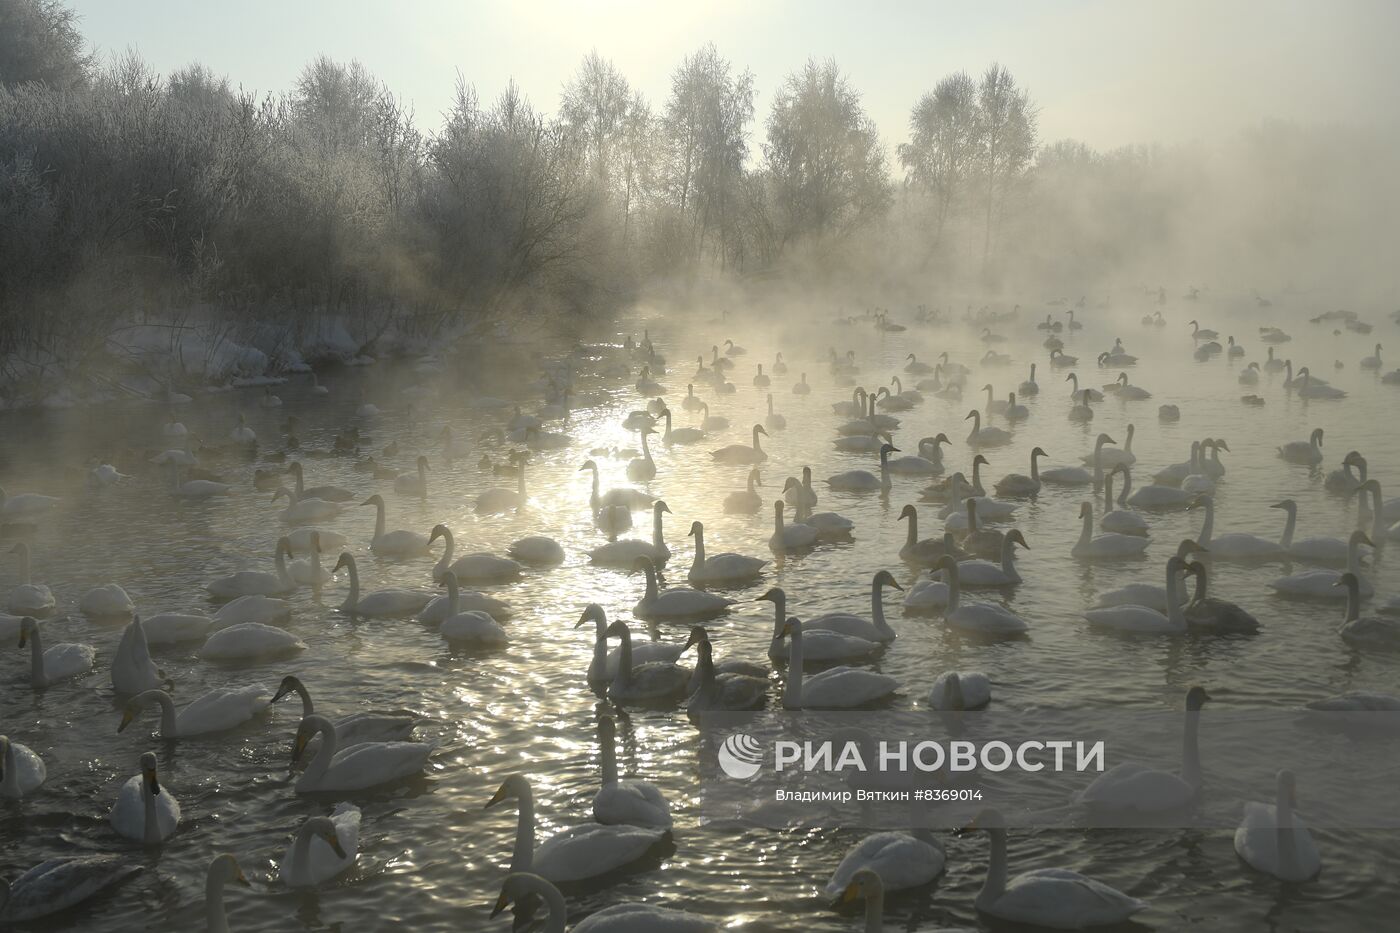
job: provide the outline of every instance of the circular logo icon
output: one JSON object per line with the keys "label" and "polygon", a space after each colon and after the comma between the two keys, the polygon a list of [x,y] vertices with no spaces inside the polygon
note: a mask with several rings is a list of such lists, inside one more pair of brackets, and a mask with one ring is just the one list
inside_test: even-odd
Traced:
{"label": "circular logo icon", "polygon": [[759,742],[748,734],[737,733],[728,737],[723,743],[718,753],[718,761],[725,774],[734,779],[745,780],[753,778],[761,769],[763,757],[763,749]]}

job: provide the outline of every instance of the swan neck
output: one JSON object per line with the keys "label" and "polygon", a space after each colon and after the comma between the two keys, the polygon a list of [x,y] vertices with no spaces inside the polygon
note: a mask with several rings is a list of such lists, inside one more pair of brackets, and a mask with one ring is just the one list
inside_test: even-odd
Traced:
{"label": "swan neck", "polygon": [[908,529],[906,546],[913,547],[917,542],[917,530],[918,520],[916,511],[911,511],[908,518]]}
{"label": "swan neck", "polygon": [[[345,611],[353,611],[358,604],[360,589],[357,567],[352,557],[346,564],[349,581],[349,591],[346,599],[340,608]],[[451,552],[451,539],[448,538],[449,546],[443,560],[446,561]],[[439,566],[444,566],[441,562]]]}
{"label": "swan neck", "polygon": [[1008,535],[1003,537],[1002,545],[1001,562],[1003,572],[1009,579],[1020,579],[1015,568],[1015,544]]}
{"label": "swan neck", "polygon": [[457,615],[459,611],[460,590],[460,586],[454,574],[446,578],[448,606],[448,617]]}
{"label": "swan neck", "polygon": [[322,739],[321,745],[315,757],[304,772],[302,780],[312,785],[319,783],[329,769],[335,754],[338,750],[338,738],[333,724],[328,722],[318,730]]}
{"label": "swan neck", "polygon": [[866,893],[865,902],[865,923],[864,927],[865,933],[881,933],[883,922],[884,892],[880,889]]}
{"label": "swan neck", "polygon": [[695,539],[695,544],[692,571],[699,570],[705,562],[705,552],[703,532],[702,528],[697,528],[694,535]]}
{"label": "swan neck", "polygon": [[1212,499],[1206,498],[1204,501],[1205,515],[1202,530],[1197,540],[1202,547],[1208,547],[1211,541],[1213,530],[1213,526],[1214,512]]}
{"label": "swan neck", "polygon": [[878,581],[872,584],[871,603],[872,619],[874,626],[883,636],[890,637],[894,636],[894,631],[888,624],[886,620],[883,605],[883,585]]}
{"label": "swan neck", "polygon": [[386,526],[385,507],[382,502],[376,502],[376,519],[375,524],[374,539],[379,539],[385,534]]}
{"label": "swan neck", "polygon": [[225,909],[223,901],[223,890],[224,884],[222,876],[212,871],[206,881],[205,899],[206,921],[208,933],[229,933]]}
{"label": "swan neck", "polygon": [[160,842],[160,834],[155,796],[143,773],[141,781],[141,792],[143,800],[144,818],[144,842],[148,845]]}
{"label": "swan neck", "polygon": [[1167,569],[1165,587],[1167,599],[1167,614],[1170,621],[1177,626],[1184,626],[1185,622],[1180,597],[1181,576],[1175,563],[1169,560]]}
{"label": "swan neck", "polygon": [[603,786],[609,786],[619,782],[615,743],[614,736],[610,733],[601,741],[600,756],[601,778]]}
{"label": "swan neck", "polygon": [[159,704],[161,708],[161,729],[162,737],[168,740],[176,737],[178,731],[175,708],[172,698],[163,690],[153,691],[153,697]]}
{"label": "swan neck", "polygon": [[1082,547],[1087,546],[1090,542],[1092,534],[1092,513],[1086,512],[1082,519],[1082,528],[1078,543]]}
{"label": "swan neck", "polygon": [[[3,763],[3,781],[0,781],[0,794],[11,799],[16,799],[20,797],[20,789],[18,781],[18,768],[17,755],[13,743],[6,741],[5,746],[5,751]],[[3,908],[3,900],[0,900],[0,908]]]}
{"label": "swan neck", "polygon": [[955,564],[952,568],[946,568],[944,574],[949,590],[945,613],[945,615],[950,614],[958,609],[960,605],[960,576]]}
{"label": "swan neck", "polygon": [[619,654],[619,661],[613,683],[618,686],[624,686],[631,682],[632,674],[632,649],[630,632],[624,630],[620,637],[621,642]]}
{"label": "swan neck", "polygon": [[976,899],[976,905],[984,910],[1000,899],[1005,891],[1007,876],[1007,837],[1005,828],[996,827],[989,830],[991,846],[987,877]]}
{"label": "swan neck", "polygon": [[1118,497],[1117,501],[1119,505],[1126,507],[1126,502],[1131,486],[1131,474],[1125,470],[1123,473],[1123,485]]}
{"label": "swan neck", "polygon": [[532,870],[536,822],[533,794],[530,790],[518,797],[518,818],[516,838],[510,866],[510,872],[527,872]]}
{"label": "swan neck", "polygon": [[1297,513],[1296,508],[1287,510],[1287,516],[1285,528],[1280,542],[1283,549],[1287,550],[1291,549],[1297,521]]}
{"label": "swan neck", "polygon": [[[452,532],[444,528],[441,536],[445,543],[445,550],[434,570],[435,576],[441,578],[451,566],[455,548],[455,541]],[[352,587],[357,581],[352,565]],[[596,476],[595,478],[595,497],[596,495]]]}
{"label": "swan neck", "polygon": [[1276,844],[1279,874],[1294,876],[1298,873],[1297,831],[1295,828],[1292,802],[1289,794],[1281,788],[1276,796]]}
{"label": "swan neck", "polygon": [[664,546],[662,513],[660,509],[655,509],[653,517],[653,548],[659,551]]}
{"label": "swan neck", "polygon": [[1185,714],[1185,725],[1183,734],[1182,779],[1195,788],[1199,788],[1201,784],[1201,772],[1198,743],[1199,710],[1192,710],[1188,709]]}
{"label": "swan neck", "polygon": [[291,862],[289,874],[294,877],[303,874],[309,867],[309,854],[311,841],[314,834],[308,820],[302,823],[298,831],[291,855]]}
{"label": "swan neck", "polygon": [[786,709],[802,709],[803,669],[804,657],[802,643],[802,634],[800,629],[794,629],[790,634],[791,641],[782,703]]}

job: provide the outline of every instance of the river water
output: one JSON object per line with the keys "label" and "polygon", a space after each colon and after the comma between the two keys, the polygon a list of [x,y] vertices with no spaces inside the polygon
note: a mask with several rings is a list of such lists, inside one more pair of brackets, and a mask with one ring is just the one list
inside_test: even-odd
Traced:
{"label": "river water", "polygon": [[[626,380],[580,363],[575,390],[588,398],[567,424],[571,447],[537,453],[528,467],[530,507],[517,515],[476,516],[474,498],[487,487],[514,485],[478,469],[480,451],[501,460],[509,447],[481,436],[505,417],[473,404],[475,390],[537,406],[536,373],[515,367],[474,374],[445,359],[440,368],[384,365],[326,375],[327,397],[296,381],[277,388],[281,409],[259,408],[260,388],[200,396],[176,412],[193,431],[218,444],[243,411],[264,442],[253,459],[211,454],[206,464],[239,484],[230,499],[178,504],[154,471],[95,495],[77,485],[89,457],[162,447],[163,407],[146,405],[0,415],[6,489],[64,494],[66,506],[31,537],[35,580],[50,584],[68,617],[46,622],[45,641],[87,641],[100,651],[96,674],[37,693],[27,688],[27,650],[0,653],[0,724],[47,760],[49,781],[35,798],[0,806],[0,870],[9,877],[44,858],[83,851],[125,852],[147,870],[53,926],[107,931],[199,928],[206,864],[215,853],[235,852],[254,885],[225,895],[233,929],[502,929],[488,920],[516,830],[512,806],[482,810],[506,773],[532,777],[544,836],[588,818],[599,771],[593,729],[600,704],[584,680],[593,634],[572,626],[588,601],[630,621],[640,579],[590,566],[586,551],[602,542],[588,511],[588,449],[636,443],[620,421],[645,402]],[[1012,364],[982,368],[978,329],[960,323],[882,334],[867,321],[834,326],[831,312],[811,309],[812,321],[755,312],[721,321],[712,309],[674,320],[645,312],[589,336],[612,345],[648,326],[670,370],[662,377],[679,426],[694,422],[678,405],[697,354],[730,337],[748,349],[733,372],[734,396],[696,388],[732,426],[696,447],[657,448],[658,478],[641,486],[667,500],[672,581],[684,582],[690,520],[705,520],[707,549],[767,556],[773,514],[724,515],[724,494],[743,487],[748,467],[713,465],[708,449],[745,441],[764,411],[765,391],[752,387],[753,366],[783,351],[791,369],[771,390],[789,425],[766,440],[765,498],[806,463],[814,468],[821,505],[856,521],[854,540],[774,564],[711,629],[718,656],[763,659],[772,627],[771,605],[752,600],[772,584],[786,588],[792,614],[867,610],[870,575],[887,567],[907,586],[916,575],[900,562],[902,505],[916,501],[925,479],[896,477],[890,496],[827,493],[821,478],[875,461],[834,451],[834,402],[850,396],[828,373],[828,349],[854,350],[862,385],[886,384],[911,349],[930,362],[942,351],[974,368],[964,403],[930,398],[903,418],[894,440],[912,453],[918,438],[946,431],[949,470],[971,467],[964,417],[989,379],[1003,398],[1037,361],[1042,389],[1009,446],[990,451],[986,480],[1026,470],[1032,446],[1050,453],[1043,466],[1076,464],[1101,429],[1121,441],[1135,423],[1136,484],[1187,456],[1192,438],[1226,437],[1231,448],[1217,494],[1216,530],[1278,535],[1284,516],[1266,506],[1286,496],[1299,502],[1299,535],[1346,536],[1356,523],[1355,504],[1325,493],[1322,473],[1279,461],[1274,448],[1325,427],[1326,470],[1358,448],[1390,494],[1398,487],[1400,389],[1356,367],[1377,340],[1305,322],[1322,308],[1301,299],[1259,310],[1245,297],[1166,305],[1167,328],[1141,325],[1156,301],[1081,312],[1085,330],[1061,335],[1087,384],[1107,383],[1120,371],[1091,364],[1118,336],[1141,361],[1128,371],[1153,399],[1099,404],[1091,425],[1071,424],[1065,375],[1048,369],[1036,312],[997,326]],[[144,615],[205,605],[204,583],[238,569],[269,569],[279,510],[250,485],[254,466],[278,467],[281,420],[295,412],[307,480],[386,494],[390,527],[454,529],[459,551],[501,552],[523,534],[550,534],[567,549],[565,564],[488,591],[514,606],[508,649],[456,654],[421,623],[351,620],[337,613],[345,580],[330,584],[321,605],[301,590],[290,627],[310,648],[292,661],[237,667],[202,663],[190,648],[159,654],[180,704],[210,688],[303,677],[321,709],[411,708],[425,719],[418,732],[440,743],[423,778],[351,797],[364,811],[358,868],[317,894],[290,893],[275,881],[275,866],[295,826],[333,801],[294,794],[286,768],[298,710],[294,699],[234,733],[168,745],[153,737],[155,715],[117,735],[120,712],[106,671],[121,629],[81,618],[75,604],[89,585],[119,581]],[[1032,546],[1018,561],[1025,582],[1006,601],[1032,625],[1028,641],[987,644],[951,635],[937,619],[903,617],[893,593],[887,607],[900,637],[877,665],[902,683],[895,709],[920,709],[934,676],[950,668],[986,670],[1000,710],[1052,705],[1069,709],[1179,710],[1188,685],[1205,684],[1220,707],[1289,707],[1348,690],[1398,691],[1400,656],[1351,651],[1336,635],[1340,607],[1281,600],[1265,587],[1281,566],[1219,566],[1211,590],[1252,610],[1264,626],[1256,638],[1120,639],[1090,632],[1079,614],[1099,592],[1131,582],[1161,583],[1161,564],[1177,541],[1199,530],[1201,512],[1153,514],[1149,560],[1085,565],[1070,559],[1084,488],[1048,488],[1015,519]],[[1228,831],[1013,831],[1011,869],[1076,868],[1152,903],[1135,921],[1153,929],[1382,929],[1400,909],[1400,837],[1375,831],[1316,829],[1324,870],[1314,883],[1288,887],[1248,869],[1234,856]],[[569,899],[573,916],[632,899],[688,909],[750,931],[859,929],[860,918],[831,910],[820,890],[859,830],[809,827],[785,832],[704,825],[696,785],[698,736],[682,712],[634,711],[618,727],[622,771],[658,784],[675,811],[674,846],[637,873]],[[1256,389],[1237,385],[1241,360],[1194,361],[1187,319],[1222,330],[1227,319],[1252,359],[1263,360],[1257,325],[1278,323],[1295,337],[1278,349],[1351,393],[1341,402],[1300,401],[1268,373]],[[892,928],[987,927],[972,905],[986,872],[987,837],[947,835],[948,873],[932,888],[890,898],[886,921]],[[105,821],[110,804],[146,749],[159,753],[163,783],[184,806],[182,829],[155,852],[125,843]],[[315,456],[352,423],[367,435],[366,451],[407,472],[420,451],[431,459],[427,501],[392,495],[391,484],[352,470],[353,457]],[[365,587],[431,587],[430,560],[380,562],[367,551],[374,511],[350,507],[331,527],[351,537]],[[1368,570],[1381,600],[1396,593],[1394,545]],[[448,424],[474,451],[449,467],[435,438]],[[625,460],[599,456],[605,487],[626,484]],[[936,506],[922,505],[921,537],[937,533]],[[1180,422],[1158,423],[1158,404],[1179,405]],[[362,397],[384,409],[377,418],[355,416]],[[814,390],[803,398],[789,388],[803,370]],[[1206,772],[1227,779],[1231,762],[1205,761]],[[1162,766],[1176,766],[1176,742],[1162,748]],[[684,627],[662,625],[661,638],[684,638]],[[0,587],[14,581],[13,560],[0,570]],[[1247,392],[1267,399],[1260,409],[1240,403]],[[1273,800],[1267,783],[1251,799]]]}

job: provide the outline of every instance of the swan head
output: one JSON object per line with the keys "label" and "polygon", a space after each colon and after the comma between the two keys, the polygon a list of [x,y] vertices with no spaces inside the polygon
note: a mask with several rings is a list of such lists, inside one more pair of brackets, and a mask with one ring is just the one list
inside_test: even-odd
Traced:
{"label": "swan head", "polygon": [[1025,549],[1030,550],[1029,546],[1022,533],[1019,529],[1012,529],[1006,533],[1005,541],[1009,542],[1013,542]]}
{"label": "swan head", "polygon": [[1360,466],[1366,463],[1365,459],[1358,451],[1354,450],[1347,453],[1342,462],[1343,466]]}
{"label": "swan head", "polygon": [[591,459],[584,462],[579,468],[579,472],[586,470],[592,470],[596,473],[598,469],[596,462]]}
{"label": "swan head", "polygon": [[140,763],[143,782],[153,796],[157,796],[161,793],[157,772],[157,758],[153,752],[145,752],[140,758]]}
{"label": "swan head", "polygon": [[314,714],[303,717],[299,725],[293,744],[291,762],[293,767],[300,761],[312,737],[321,732],[334,733],[334,728],[330,721],[319,715]]}
{"label": "swan head", "polygon": [[999,810],[988,807],[978,812],[976,816],[963,827],[956,831],[955,835],[966,835],[976,830],[982,829],[989,830],[1004,830],[1006,826],[1005,819]]}
{"label": "swan head", "polygon": [[[801,488],[801,481],[796,477],[789,476],[786,480],[784,486],[784,492],[794,488]],[[762,483],[758,483],[757,479],[751,472],[751,476],[755,481],[756,486]]]}
{"label": "swan head", "polygon": [[884,889],[883,883],[878,873],[871,868],[863,868],[856,872],[842,894],[841,903],[849,903],[861,899],[875,901],[883,897]]}
{"label": "swan head", "polygon": [[309,819],[304,823],[301,832],[314,834],[328,844],[337,857],[343,859],[347,857],[337,835],[335,823],[328,817],[324,816],[317,816]]}
{"label": "swan head", "polygon": [[785,591],[779,587],[773,587],[762,595],[756,598],[756,601],[767,601],[777,603],[781,603],[785,602]]}
{"label": "swan head", "polygon": [[903,587],[897,582],[892,574],[887,570],[881,570],[876,573],[873,580],[873,585],[877,587],[889,586],[901,591],[903,591]]}
{"label": "swan head", "polygon": [[1209,509],[1213,508],[1213,497],[1208,494],[1202,494],[1192,499],[1188,506],[1188,510],[1193,510],[1198,507],[1203,507]]}
{"label": "swan head", "polygon": [[[1324,434],[1323,429],[1319,427],[1312,431],[1310,437],[1310,441],[1319,447],[1321,447]],[[1301,371],[1306,371],[1306,369]]]}
{"label": "swan head", "polygon": [[1285,510],[1291,514],[1296,512],[1297,507],[1295,501],[1291,499],[1285,499],[1273,504],[1268,507],[1272,508]]}
{"label": "swan head", "polygon": [[1354,594],[1359,594],[1359,578],[1353,573],[1349,571],[1342,573],[1339,578],[1333,585],[1335,587],[1346,587],[1348,591]]}
{"label": "swan head", "polygon": [[491,799],[485,805],[483,809],[489,809],[507,799],[529,799],[533,794],[528,780],[522,775],[512,774],[505,779]]}
{"label": "swan head", "polygon": [[294,505],[296,501],[295,493],[285,487],[278,487],[273,496],[271,501],[274,503],[278,502],[281,498],[286,498]]}
{"label": "swan head", "polygon": [[355,564],[354,557],[348,552],[342,552],[337,562],[332,571],[332,574],[338,573],[342,568],[353,568]]}
{"label": "swan head", "polygon": [[374,494],[361,503],[361,506],[368,506],[373,505],[379,507],[384,506],[384,501],[381,495],[377,494]]}
{"label": "swan head", "polygon": [[207,878],[220,884],[231,882],[250,887],[250,883],[244,875],[234,855],[225,852],[211,860],[207,870]]}
{"label": "swan head", "polygon": [[548,881],[538,875],[522,872],[508,874],[503,884],[498,898],[493,907],[490,917],[493,919],[502,913],[513,904],[525,903],[538,889],[553,887]]}
{"label": "swan head", "polygon": [[288,675],[283,678],[278,689],[270,702],[275,703],[283,697],[293,693],[306,695],[306,689],[300,679],[294,675]]}
{"label": "swan head", "polygon": [[1087,517],[1091,518],[1093,513],[1092,504],[1088,502],[1082,502],[1079,517],[1082,519]]}
{"label": "swan head", "polygon": [[975,418],[980,419],[980,415],[978,411],[974,409],[965,416],[964,420],[974,419]]}
{"label": "swan head", "polygon": [[37,636],[38,630],[38,622],[32,617],[26,616],[21,619],[20,626],[20,635],[18,647],[23,648],[25,647],[31,634]]}
{"label": "swan head", "polygon": [[802,624],[800,620],[796,617],[789,617],[786,621],[779,633],[779,639],[791,636],[797,636],[801,634]]}
{"label": "swan head", "polygon": [[934,566],[934,570],[945,570],[953,573],[957,573],[957,561],[952,555],[943,555]]}
{"label": "swan head", "polygon": [[589,603],[585,608],[578,621],[575,626],[576,629],[582,626],[587,622],[592,621],[596,626],[605,631],[607,624],[607,619],[604,609],[599,604],[593,603]]}
{"label": "swan head", "polygon": [[1193,553],[1209,553],[1208,548],[1203,547],[1194,540],[1189,538],[1182,540],[1179,544],[1175,557],[1184,563],[1186,557]]}
{"label": "swan head", "polygon": [[688,640],[682,648],[682,652],[702,643],[709,643],[708,633],[704,626],[696,625],[691,628]]}
{"label": "swan head", "polygon": [[667,513],[671,513],[671,510],[665,501],[661,500],[657,500],[653,506],[654,514]]}
{"label": "swan head", "polygon": [[1202,686],[1194,685],[1187,691],[1186,698],[1186,709],[1189,711],[1199,711],[1207,701],[1213,699]]}
{"label": "swan head", "polygon": [[1352,531],[1348,544],[1354,545],[1359,544],[1364,544],[1374,549],[1375,545],[1371,538],[1364,532],[1360,530]]}
{"label": "swan head", "polygon": [[974,458],[973,463],[974,467],[981,465],[989,465],[989,460],[983,455],[979,453]]}
{"label": "swan head", "polygon": [[1049,455],[1040,447],[1036,445],[1031,452],[1031,458],[1034,459],[1038,457],[1045,457]]}
{"label": "swan head", "polygon": [[688,535],[693,537],[698,536],[702,536],[704,530],[702,521],[697,520],[692,522]]}
{"label": "swan head", "polygon": [[764,427],[760,424],[755,424],[753,427],[753,432],[756,434],[761,434],[768,437],[768,433]]}
{"label": "swan head", "polygon": [[645,574],[650,578],[654,578],[656,571],[653,561],[649,557],[641,556],[634,561],[633,567],[630,573],[636,573],[640,572]]}
{"label": "swan head", "polygon": [[429,546],[439,538],[448,538],[451,534],[450,530],[443,524],[437,524],[431,530],[429,540]]}
{"label": "swan head", "polygon": [[887,441],[887,442],[882,445],[880,449],[880,453],[882,457],[887,457],[889,453],[899,452],[899,448],[897,448]]}

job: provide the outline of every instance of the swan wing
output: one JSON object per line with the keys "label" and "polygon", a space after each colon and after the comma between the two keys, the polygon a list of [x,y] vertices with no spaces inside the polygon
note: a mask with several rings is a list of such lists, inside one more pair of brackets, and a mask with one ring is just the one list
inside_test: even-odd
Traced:
{"label": "swan wing", "polygon": [[625,866],[641,857],[664,836],[664,830],[624,825],[585,824],[562,831],[536,848],[533,859],[534,871],[554,883],[578,881],[598,876]]}

